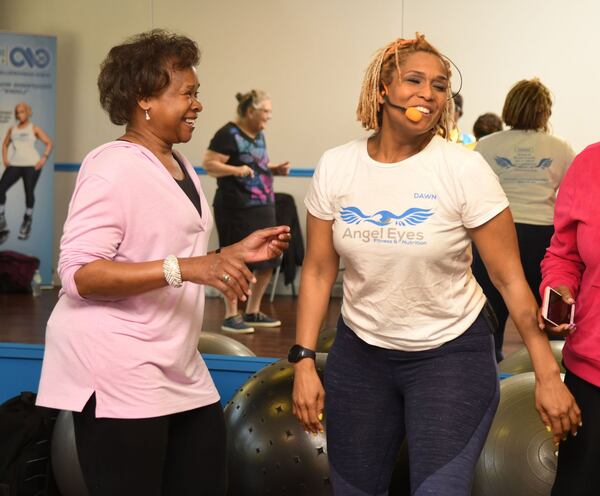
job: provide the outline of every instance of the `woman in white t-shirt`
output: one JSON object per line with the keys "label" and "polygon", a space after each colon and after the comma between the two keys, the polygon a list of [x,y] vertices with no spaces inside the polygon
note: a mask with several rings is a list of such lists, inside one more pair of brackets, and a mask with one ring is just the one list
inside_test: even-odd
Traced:
{"label": "woman in white t-shirt", "polygon": [[[491,277],[504,296],[535,364],[537,376],[537,409],[557,440],[577,428],[580,418],[576,403],[562,382],[545,334],[540,330],[535,300],[524,278],[519,259],[514,226],[506,197],[492,171],[479,154],[447,141],[451,125],[450,63],[418,33],[415,40],[397,39],[378,52],[367,70],[357,111],[359,121],[375,134],[324,152],[305,201],[308,211],[308,251],[302,273],[297,326],[297,343],[290,351],[289,360],[296,365],[292,408],[308,432],[320,432],[326,419],[331,479],[335,494],[386,494],[402,438],[407,437],[413,494],[469,495],[474,467],[486,438],[499,399],[491,325],[485,310],[485,296],[470,271],[472,239],[490,270]],[[323,390],[312,357],[341,257],[345,267],[342,310],[336,340],[328,356]]]}
{"label": "woman in white t-shirt", "polygon": [[[551,114],[552,100],[548,89],[538,78],[518,81],[510,90],[505,100],[502,117],[510,129],[490,135],[479,141],[475,149],[483,156],[497,175],[510,203],[510,207],[516,227],[520,256],[526,279],[539,304],[542,304],[537,291],[541,282],[540,265],[554,232],[553,217],[557,190],[567,169],[576,154],[567,142],[550,134],[548,122]],[[488,276],[482,259],[475,249],[473,260],[473,272],[498,318],[499,327],[495,337],[496,356],[498,361],[503,360],[502,352],[504,329],[508,314],[508,308]]]}
{"label": "woman in white t-shirt", "polygon": [[[53,142],[42,128],[34,124],[29,120],[32,114],[32,109],[25,101],[15,105],[15,117],[18,123],[8,130],[2,145],[2,155],[4,170],[0,179],[0,244],[8,238],[8,229],[5,215],[6,193],[19,179],[23,180],[25,194],[26,208],[22,223],[17,237],[22,240],[28,239],[31,230],[33,211],[35,200],[34,190],[42,170],[53,148]],[[39,139],[45,147],[41,157],[35,146]]]}

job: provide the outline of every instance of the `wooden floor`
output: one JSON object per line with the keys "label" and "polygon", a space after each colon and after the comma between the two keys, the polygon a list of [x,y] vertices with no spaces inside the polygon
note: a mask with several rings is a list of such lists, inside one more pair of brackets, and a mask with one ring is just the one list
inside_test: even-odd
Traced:
{"label": "wooden floor", "polygon": [[[280,319],[282,323],[282,328],[256,330],[254,334],[233,336],[229,333],[223,333],[220,328],[224,312],[224,305],[221,298],[207,298],[206,303],[203,330],[227,335],[233,337],[253,350],[257,356],[281,358],[286,357],[288,348],[295,342],[295,325],[297,298],[290,296],[277,296],[272,304],[265,297],[261,310]],[[49,316],[57,300],[58,290],[43,290],[39,297],[17,294],[0,294],[0,342],[43,344],[45,340],[45,327]],[[510,319],[506,327],[504,351],[506,355],[522,346],[522,341]],[[335,327],[341,307],[341,298],[331,298],[329,307],[323,328]]]}

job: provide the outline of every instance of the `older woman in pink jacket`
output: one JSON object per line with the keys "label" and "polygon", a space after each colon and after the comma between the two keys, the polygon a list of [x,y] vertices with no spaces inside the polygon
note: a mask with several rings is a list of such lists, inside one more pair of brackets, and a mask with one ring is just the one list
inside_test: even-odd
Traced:
{"label": "older woman in pink jacket", "polygon": [[45,354],[38,399],[40,405],[72,411],[81,468],[91,495],[195,495],[200,487],[212,488],[211,494],[225,494],[225,431],[219,396],[196,346],[203,319],[204,285],[211,285],[231,298],[246,299],[254,277],[244,264],[277,257],[288,244],[289,228],[283,226],[257,231],[238,243],[207,254],[207,244],[214,220],[191,163],[173,148],[173,144],[190,141],[201,106],[197,93],[199,84],[195,68],[200,57],[196,44],[188,38],[157,30],[137,36],[110,50],[99,75],[100,101],[113,123],[127,125],[121,138],[92,150],[82,163],[62,237],[59,270],[63,289],[48,323]]}

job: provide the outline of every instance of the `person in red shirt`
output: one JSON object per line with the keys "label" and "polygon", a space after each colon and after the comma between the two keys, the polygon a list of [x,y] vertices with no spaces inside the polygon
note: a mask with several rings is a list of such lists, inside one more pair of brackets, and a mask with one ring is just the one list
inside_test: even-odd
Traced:
{"label": "person in red shirt", "polygon": [[542,275],[540,295],[548,285],[561,293],[565,302],[575,304],[574,327],[567,324],[548,328],[552,332],[567,335],[563,351],[563,363],[566,370],[565,381],[581,410],[582,423],[577,436],[565,437],[560,445],[556,480],[552,492],[552,496],[596,496],[600,487],[600,472],[597,467],[600,456],[600,352],[600,253],[598,246],[600,239],[600,205],[597,200],[600,195],[600,142],[588,147],[576,157],[561,183],[555,208],[554,221],[555,232],[541,265]]}

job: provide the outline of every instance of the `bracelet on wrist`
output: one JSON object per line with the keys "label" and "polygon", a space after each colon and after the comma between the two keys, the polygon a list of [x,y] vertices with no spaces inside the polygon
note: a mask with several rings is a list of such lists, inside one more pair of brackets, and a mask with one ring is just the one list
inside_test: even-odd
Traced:
{"label": "bracelet on wrist", "polygon": [[167,282],[171,287],[178,288],[182,286],[182,281],[181,272],[178,260],[175,255],[169,255],[164,259],[163,264],[163,271],[164,277]]}

